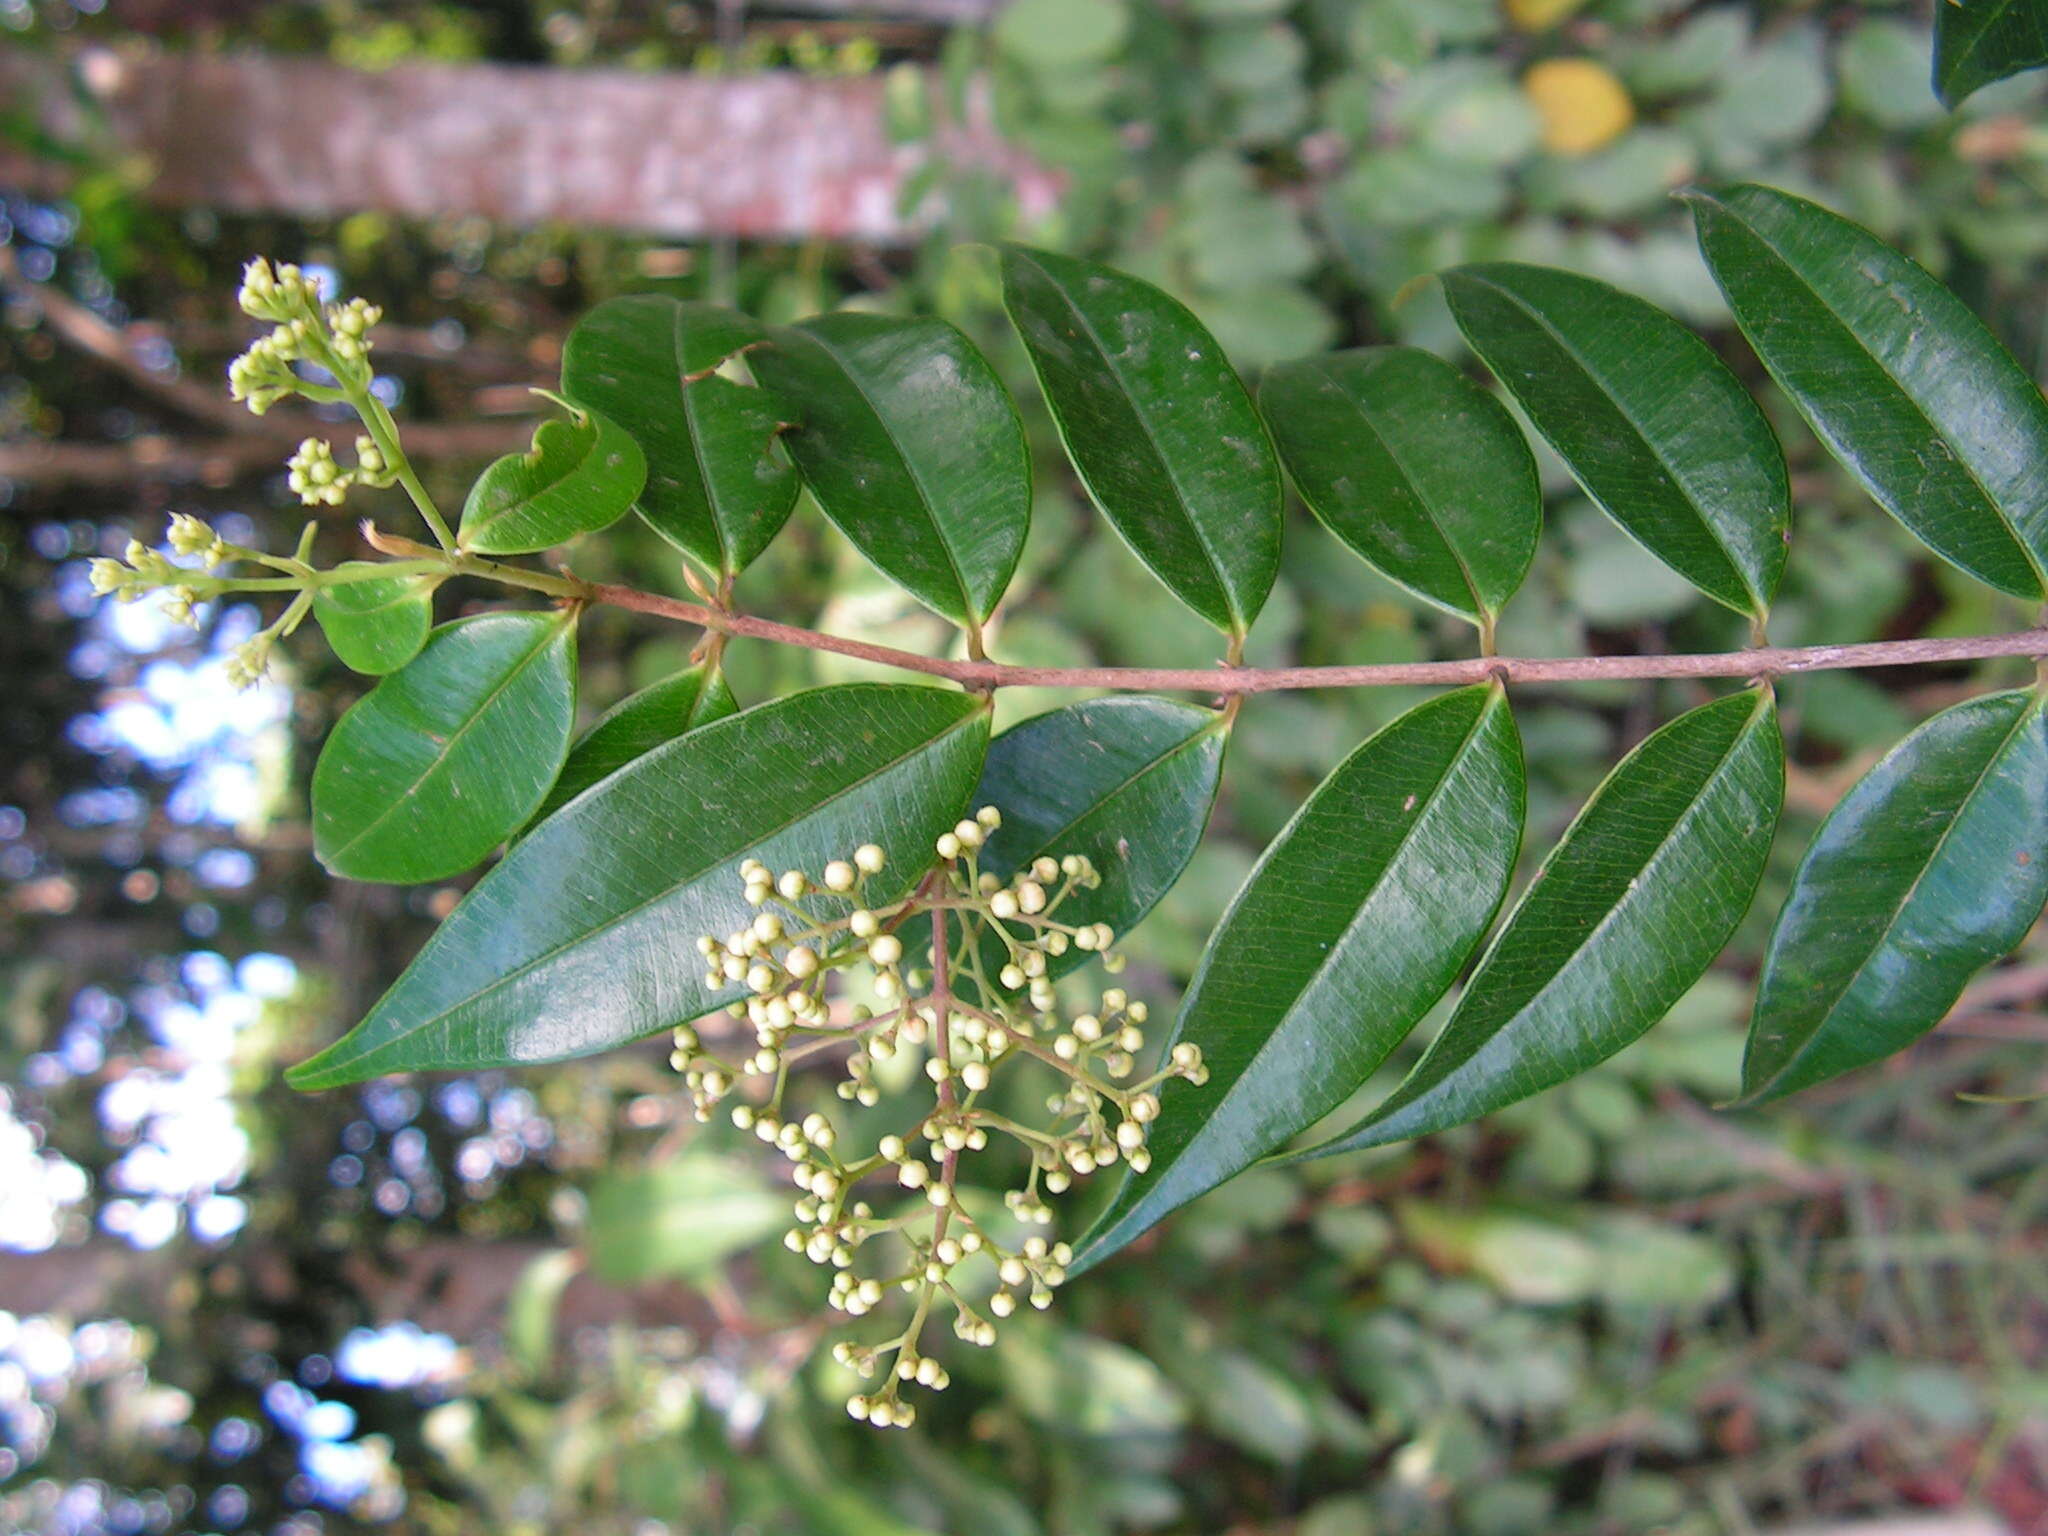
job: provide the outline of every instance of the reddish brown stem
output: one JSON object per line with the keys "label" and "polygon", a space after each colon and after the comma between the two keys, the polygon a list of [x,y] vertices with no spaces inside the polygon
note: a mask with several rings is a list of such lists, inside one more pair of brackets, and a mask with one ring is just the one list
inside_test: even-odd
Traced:
{"label": "reddish brown stem", "polygon": [[1717,653],[1551,658],[1496,656],[1413,663],[1255,668],[1035,667],[928,656],[736,613],[720,613],[704,605],[614,584],[591,584],[590,600],[737,636],[829,652],[981,688],[1012,686],[1099,688],[1129,691],[1188,691],[1226,695],[1282,691],[1389,686],[1458,686],[1498,677],[1509,683],[1776,677],[1804,672],[2048,656],[2048,628],[1992,635],[1799,647],[1772,647]]}

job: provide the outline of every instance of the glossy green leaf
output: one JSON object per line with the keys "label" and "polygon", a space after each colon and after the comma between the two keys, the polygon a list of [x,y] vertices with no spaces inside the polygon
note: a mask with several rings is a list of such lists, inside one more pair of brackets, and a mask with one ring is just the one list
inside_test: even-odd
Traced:
{"label": "glossy green leaf", "polygon": [[575,742],[550,792],[533,819],[540,821],[618,768],[691,729],[734,713],[738,707],[721,671],[692,666],[640,690],[617,703]]}
{"label": "glossy green leaf", "polygon": [[1089,261],[1007,245],[1001,258],[1006,306],[1022,338],[1069,456],[1094,500],[1148,567],[1195,612],[1224,632],[1243,635],[1259,611],[1277,574],[1282,532],[1282,482],[1267,430],[1219,345],[1184,306],[1151,284]]}
{"label": "glossy green leaf", "polygon": [[1799,868],[1766,954],[1744,1066],[1743,1088],[1751,1101],[1775,1098],[1881,1059],[1928,1032],[1949,1011],[1973,973],[2016,948],[2048,902],[2048,715],[2035,693],[2013,692],[1971,699],[1928,720],[1859,781],[1829,814]]}
{"label": "glossy green leaf", "polygon": [[616,421],[640,444],[647,460],[647,481],[638,501],[642,517],[666,538],[714,572],[738,573],[760,554],[787,520],[798,492],[797,473],[773,444],[789,418],[770,392],[721,375],[719,366],[762,341],[764,330],[756,321],[716,306],[649,294],[614,298],[593,308],[573,329],[563,349],[562,382],[566,395]]}
{"label": "glossy green leaf", "polygon": [[1259,405],[1304,502],[1333,533],[1382,573],[1427,600],[1478,624],[1488,625],[1520,585],[1533,559],[1542,522],[1542,496],[1534,459],[1518,426],[1497,401],[1440,358],[1413,348],[1369,348],[1283,364],[1268,370],[1259,385]]}
{"label": "glossy green leaf", "polygon": [[841,312],[774,331],[771,343],[750,357],[757,376],[787,402],[799,424],[784,440],[822,510],[875,566],[942,616],[975,628],[991,614],[1014,570],[1028,531],[1032,491],[1029,452],[1016,406],[989,365],[965,334],[943,320]]}
{"label": "glossy green leaf", "polygon": [[529,452],[503,456],[486,468],[467,497],[458,533],[458,545],[466,551],[488,555],[535,553],[609,526],[630,509],[646,483],[646,461],[637,441],[608,417],[586,407],[571,407],[570,418],[545,420],[537,428]]}
{"label": "glossy green leaf", "polygon": [[[973,803],[997,805],[1004,818],[983,849],[980,866],[1005,880],[1036,857],[1081,854],[1094,863],[1103,881],[1095,890],[1076,891],[1061,907],[1062,921],[1108,924],[1119,936],[1134,928],[1179,878],[1198,846],[1218,788],[1227,732],[1222,716],[1214,710],[1169,700],[1136,695],[1079,702],[1027,719],[994,739]],[[1048,960],[1048,973],[1057,977],[1088,962],[1090,954],[1071,950]]]}
{"label": "glossy green leaf", "polygon": [[1935,7],[1934,89],[1951,109],[1982,87],[2011,76],[2048,65],[2048,8],[2039,0],[1939,0]]}
{"label": "glossy green leaf", "polygon": [[1696,335],[1654,306],[1589,277],[1516,263],[1487,263],[1451,269],[1442,279],[1451,310],[1464,335],[1603,510],[1650,551],[1714,600],[1759,620],[1767,611],[1782,573],[1790,519],[1789,485],[1781,449],[1750,394]]}
{"label": "glossy green leaf", "polygon": [[701,1279],[716,1270],[722,1261],[789,1226],[788,1199],[765,1182],[756,1166],[709,1156],[684,1154],[649,1167],[606,1172],[591,1188],[585,1246],[593,1272],[608,1285],[634,1286],[677,1277]]}
{"label": "glossy green leaf", "polygon": [[[432,597],[437,583],[431,576],[375,577],[330,584],[316,589],[311,609],[336,656],[352,670],[377,677],[394,671],[413,659],[425,645],[432,622]],[[365,563],[349,563],[339,569],[350,571],[366,568]]]}
{"label": "glossy green leaf", "polygon": [[1210,1077],[1202,1086],[1171,1084],[1149,1142],[1153,1163],[1145,1175],[1129,1177],[1082,1245],[1076,1267],[1086,1268],[1128,1244],[1167,1214],[1226,1180],[1335,1109],[1365,1081],[1449,987],[1481,941],[1506,892],[1523,833],[1524,779],[1521,746],[1503,689],[1484,684],[1444,695],[1413,709],[1371,738],[1328,776],[1263,856],[1212,937],[1171,1038],[1200,1045]]}
{"label": "glossy green leaf", "polygon": [[706,988],[696,937],[729,932],[751,918],[737,866],[748,857],[815,872],[866,841],[881,845],[890,862],[873,899],[895,899],[929,865],[934,838],[960,818],[981,765],[987,738],[987,705],[965,694],[923,687],[857,684],[798,693],[701,727],[631,761],[534,829],[495,866],[437,930],[402,976],[349,1036],[288,1074],[298,1088],[328,1088],[395,1071],[555,1061],[605,1049],[705,1014],[741,994]]}
{"label": "glossy green leaf", "polygon": [[461,620],[436,629],[419,655],[352,706],[330,733],[312,776],[312,818],[316,855],[332,873],[356,880],[414,883],[452,876],[478,863],[525,822],[541,802],[565,758],[575,713],[575,632],[572,618],[562,613],[504,612]]}
{"label": "glossy green leaf", "polygon": [[1716,193],[1690,193],[1702,250],[1746,337],[1820,438],[1885,508],[1936,553],[1996,588],[2033,601],[2048,593],[2048,422],[2048,406],[2035,384],[1974,314],[1915,263],[1850,222],[1790,194],[1746,184]]}
{"label": "glossy green leaf", "polygon": [[1303,1156],[1321,1156],[1408,1139],[1472,1120],[1575,1076],[1640,1038],[1698,980],[1731,936],[1755,895],[1783,803],[1784,753],[1772,696],[1758,689],[1730,696],[1687,713],[1650,736],[1612,771],[1551,853],[1479,964],[1445,1029],[1404,1081],[1357,1127]]}

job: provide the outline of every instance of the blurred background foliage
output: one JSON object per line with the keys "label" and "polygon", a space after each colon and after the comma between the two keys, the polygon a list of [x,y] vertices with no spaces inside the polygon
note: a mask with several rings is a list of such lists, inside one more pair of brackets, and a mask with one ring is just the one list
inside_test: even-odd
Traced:
{"label": "blurred background foliage", "polygon": [[[1112,259],[1185,295],[1245,370],[1326,347],[1399,340],[1458,355],[1431,270],[1466,258],[1515,257],[1588,270],[1691,320],[1759,387],[1791,455],[1800,524],[1773,637],[1796,643],[2017,628],[2031,615],[1931,564],[1826,461],[1732,336],[1671,188],[1735,174],[1793,188],[1863,220],[1955,284],[2038,372],[2048,334],[2048,143],[2035,79],[1989,88],[1951,117],[1929,90],[1928,6],[1665,0],[1044,0],[756,5],[627,1],[0,0],[0,50],[76,62],[83,42],[144,54],[259,49],[373,70],[415,60],[880,79],[890,135],[909,153],[984,90],[1002,134],[1064,180],[1055,205],[1029,208],[993,173],[929,160],[900,190],[929,231],[908,245],[695,243],[361,211],[304,223],[152,203],[148,162],[101,139],[48,144],[23,110],[0,110],[0,144],[67,165],[62,196],[0,190],[0,435],[17,448],[84,443],[125,455],[116,479],[0,478],[0,656],[0,1525],[24,1531],[1000,1533],[1743,1533],[1900,1510],[1990,1512],[1990,1529],[2048,1533],[2048,1109],[2040,1104],[2048,946],[2036,939],[1908,1057],[1761,1114],[1728,1116],[1755,959],[1799,848],[1836,795],[1914,720],[2020,666],[1788,680],[1792,791],[1777,860],[1745,934],[1672,1019],[1607,1067],[1484,1124],[1410,1148],[1242,1177],[972,1359],[912,1435],[850,1426],[806,1267],[775,1245],[784,1195],[735,1135],[694,1127],[656,1048],[556,1068],[293,1096],[278,1073],[350,1024],[457,896],[330,883],[308,856],[304,786],[316,743],[361,687],[309,639],[263,688],[229,692],[220,660],[254,625],[246,608],[212,613],[199,636],[89,598],[83,563],[192,510],[238,540],[286,544],[302,516],[265,453],[172,473],[196,432],[185,385],[210,393],[244,335],[229,294],[255,251],[316,265],[391,313],[383,386],[411,422],[519,413],[578,311],[624,290],[717,298],[781,321],[840,303],[943,313],[980,338],[1024,402],[1041,470],[1032,544],[991,648],[1010,662],[1198,664],[1214,644],[1085,508],[999,315],[984,241],[1015,235]],[[1134,939],[1133,992],[1170,1007],[1238,880],[1324,770],[1411,699],[1394,691],[1259,697],[1244,710],[1211,835],[1186,879]],[[1729,647],[1741,635],[1574,494],[1549,462],[1551,532],[1501,645],[1536,654]],[[1250,643],[1254,661],[1360,662],[1456,653],[1464,637],[1341,551],[1296,509],[1283,577]],[[1536,850],[1627,746],[1702,693],[1667,685],[1522,690]],[[804,512],[738,589],[754,611],[906,646],[946,645],[944,631]],[[691,638],[602,611],[584,621],[587,713],[680,665]],[[737,642],[727,656],[741,702],[856,674],[847,662]],[[674,552],[624,524],[576,559],[584,573],[679,591]],[[88,355],[78,314],[121,336],[131,367]],[[327,520],[324,555],[359,553],[350,517],[382,503]],[[474,464],[430,464],[438,495],[459,501]],[[1054,701],[1011,693],[1005,722]]]}

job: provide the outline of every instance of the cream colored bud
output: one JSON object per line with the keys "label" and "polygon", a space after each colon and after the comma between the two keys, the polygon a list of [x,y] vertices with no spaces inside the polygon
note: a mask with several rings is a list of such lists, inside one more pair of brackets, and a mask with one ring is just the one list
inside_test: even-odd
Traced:
{"label": "cream colored bud", "polygon": [[987,1089],[991,1079],[990,1070],[984,1062],[968,1062],[961,1070],[961,1082],[968,1091],[978,1093]]}
{"label": "cream colored bud", "polygon": [[936,841],[936,851],[941,858],[951,860],[959,858],[962,852],[962,847],[958,838],[952,832],[941,835]]}
{"label": "cream colored bud", "polygon": [[877,965],[886,967],[895,965],[902,959],[903,947],[900,939],[891,934],[882,934],[874,938],[867,946],[868,958]]}
{"label": "cream colored bud", "polygon": [[977,849],[985,842],[985,831],[978,822],[971,820],[962,820],[956,825],[953,835],[964,849]]}
{"label": "cream colored bud", "polygon": [[777,890],[785,899],[795,900],[806,894],[809,889],[808,878],[800,871],[791,870],[784,873],[777,882]]}
{"label": "cream colored bud", "polygon": [[1020,904],[1015,895],[1005,890],[999,890],[989,898],[989,908],[991,915],[998,919],[1009,920],[1016,918],[1020,911]]}
{"label": "cream colored bud", "polygon": [[853,857],[853,862],[859,871],[869,874],[879,873],[885,866],[886,861],[884,851],[880,846],[870,843],[857,848]]}
{"label": "cream colored bud", "polygon": [[800,980],[806,979],[814,975],[819,968],[820,960],[815,951],[804,945],[792,949],[785,958],[785,966],[791,976]]}
{"label": "cream colored bud", "polygon": [[844,892],[852,889],[857,879],[857,873],[853,865],[844,860],[835,860],[826,865],[823,872],[824,883],[829,890],[836,892]]}

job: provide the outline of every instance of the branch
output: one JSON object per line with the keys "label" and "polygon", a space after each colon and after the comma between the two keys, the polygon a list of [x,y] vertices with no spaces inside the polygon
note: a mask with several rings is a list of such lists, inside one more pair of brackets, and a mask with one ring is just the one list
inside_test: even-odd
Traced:
{"label": "branch", "polygon": [[2048,628],[1994,635],[1798,647],[1771,647],[1720,653],[1551,658],[1481,657],[1417,663],[1259,668],[1034,667],[935,657],[797,627],[614,584],[583,584],[585,599],[722,633],[833,653],[902,670],[944,678],[971,688],[1022,686],[1147,691],[1184,691],[1229,695],[1302,690],[1396,686],[1459,686],[1497,678],[1509,684],[1631,680],[1777,677],[1807,672],[1970,661],[2003,657],[2048,658]]}

